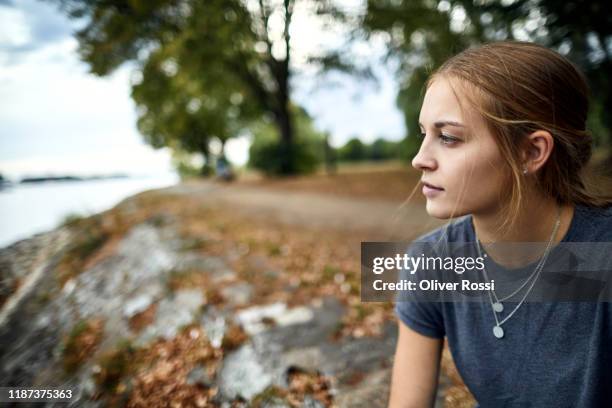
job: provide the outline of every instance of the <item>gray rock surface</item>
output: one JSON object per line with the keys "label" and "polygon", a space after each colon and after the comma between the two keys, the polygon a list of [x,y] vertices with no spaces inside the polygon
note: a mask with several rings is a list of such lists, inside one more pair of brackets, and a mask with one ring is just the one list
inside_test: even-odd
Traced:
{"label": "gray rock surface", "polygon": [[[226,354],[216,378],[210,378],[202,365],[197,365],[188,374],[187,383],[220,387],[219,405],[229,407],[239,395],[249,400],[271,385],[286,387],[288,370],[296,368],[333,377],[334,398],[338,407],[386,407],[391,366],[397,333],[395,324],[389,323],[380,338],[368,338],[333,340],[346,308],[332,296],[308,305],[292,307],[279,303],[247,307],[253,300],[253,288],[230,267],[232,261],[250,253],[249,245],[241,244],[228,251],[227,256],[207,255],[197,246],[211,238],[203,236],[194,242],[183,242],[175,227],[173,217],[161,216],[135,226],[118,242],[113,252],[59,288],[54,269],[71,234],[63,228],[0,250],[1,290],[6,294],[18,278],[28,282],[0,308],[0,386],[68,386],[76,390],[74,406],[97,407],[102,402],[89,399],[97,391],[93,376],[96,358],[128,337],[139,346],[159,338],[172,338],[185,324],[199,323],[214,347],[220,347],[227,328],[234,324],[240,324],[250,337],[241,347]],[[104,323],[102,340],[98,348],[74,374],[66,375],[62,365],[62,345],[65,338],[80,320],[100,317]],[[219,284],[226,302],[221,306],[208,305],[202,290],[186,288],[172,292],[167,284],[176,272],[198,271],[209,275],[211,284]],[[252,254],[250,268],[261,276],[279,277],[286,272],[269,264],[263,255]],[[157,306],[151,322],[138,333],[130,329],[129,320],[153,306]],[[217,188],[210,190],[185,185],[167,191],[171,194],[198,194],[219,193]],[[287,403],[278,399],[265,402],[267,407],[287,407]],[[319,408],[320,402],[308,397],[302,407]],[[260,200],[275,205],[278,201],[267,195]],[[127,212],[131,210],[129,199],[124,205]]]}

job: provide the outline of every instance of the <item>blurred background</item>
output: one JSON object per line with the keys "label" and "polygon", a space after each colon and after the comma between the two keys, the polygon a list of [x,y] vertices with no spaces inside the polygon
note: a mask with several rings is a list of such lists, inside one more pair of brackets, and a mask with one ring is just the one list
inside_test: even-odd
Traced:
{"label": "blurred background", "polygon": [[[578,65],[588,78],[592,96],[588,127],[595,139],[591,173],[604,176],[612,173],[611,96],[612,12],[605,1],[507,0],[207,0],[0,0],[0,215],[0,337],[2,386],[69,386],[76,390],[78,405],[295,406],[385,406],[396,333],[392,305],[359,301],[360,241],[409,240],[441,223],[427,216],[420,192],[413,193],[420,176],[409,165],[418,148],[418,114],[428,73],[452,55],[474,44],[506,39],[537,42],[560,52]],[[445,351],[438,406],[473,406],[473,401]]]}

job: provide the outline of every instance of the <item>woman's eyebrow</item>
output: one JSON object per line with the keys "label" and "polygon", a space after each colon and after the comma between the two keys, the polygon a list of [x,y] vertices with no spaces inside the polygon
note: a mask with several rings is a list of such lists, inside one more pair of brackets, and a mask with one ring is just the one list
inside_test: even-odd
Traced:
{"label": "woman's eyebrow", "polygon": [[[436,128],[441,128],[447,125],[458,127],[465,127],[464,125],[458,122],[454,121],[438,121],[433,123]],[[421,127],[425,127],[420,123],[419,121],[419,126]]]}

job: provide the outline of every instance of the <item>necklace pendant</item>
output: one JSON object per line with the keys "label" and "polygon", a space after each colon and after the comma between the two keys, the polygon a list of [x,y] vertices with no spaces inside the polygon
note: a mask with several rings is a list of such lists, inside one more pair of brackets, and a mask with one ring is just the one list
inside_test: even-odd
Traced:
{"label": "necklace pendant", "polygon": [[498,313],[499,313],[503,312],[504,308],[502,303],[500,302],[496,302],[494,303],[493,304],[493,310]]}
{"label": "necklace pendant", "polygon": [[497,325],[493,327],[493,333],[496,338],[501,339],[504,335],[504,333],[503,328]]}

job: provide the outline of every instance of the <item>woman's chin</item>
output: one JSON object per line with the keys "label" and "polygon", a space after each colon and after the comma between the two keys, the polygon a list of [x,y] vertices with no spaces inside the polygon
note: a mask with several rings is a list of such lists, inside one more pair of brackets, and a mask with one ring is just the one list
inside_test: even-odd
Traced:
{"label": "woman's chin", "polygon": [[426,209],[428,215],[435,218],[444,220],[458,217],[465,214],[459,212],[456,208],[453,208],[449,206],[441,205],[441,203],[436,203],[431,200],[427,200]]}

